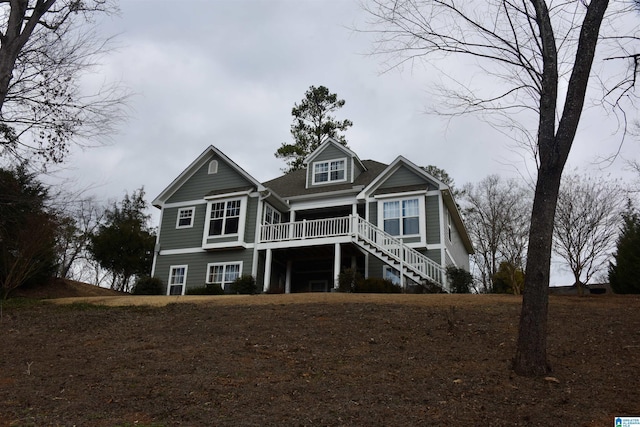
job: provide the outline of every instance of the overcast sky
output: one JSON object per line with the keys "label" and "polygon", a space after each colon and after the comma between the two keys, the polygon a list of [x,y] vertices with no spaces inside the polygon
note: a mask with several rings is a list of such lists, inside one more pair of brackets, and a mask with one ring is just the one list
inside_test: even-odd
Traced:
{"label": "overcast sky", "polygon": [[[280,175],[285,163],[272,155],[283,142],[290,142],[291,107],[302,99],[309,86],[325,85],[347,103],[336,115],[353,121],[354,125],[346,134],[350,148],[362,158],[389,163],[401,154],[419,165],[435,165],[445,169],[460,187],[467,182],[477,182],[492,172],[511,177],[527,172],[521,158],[528,153],[512,151],[507,138],[474,117],[449,120],[423,113],[436,102],[428,93],[434,72],[420,66],[383,73],[382,57],[367,55],[372,49],[372,35],[352,31],[354,27],[362,27],[367,17],[356,0],[180,0],[120,0],[121,15],[101,22],[100,29],[107,34],[117,34],[116,43],[120,49],[104,57],[94,79],[119,80],[134,93],[129,103],[130,116],[107,146],[72,152],[64,174],[94,187],[93,192],[102,200],[119,198],[144,185],[148,200],[153,199],[209,145],[216,146],[258,180],[265,181]],[[595,160],[616,151],[619,141],[601,130],[597,119],[584,121],[569,161],[570,167],[596,170]],[[626,141],[623,153],[627,158],[638,158],[638,141]],[[617,173],[624,165],[619,161],[603,173]]]}

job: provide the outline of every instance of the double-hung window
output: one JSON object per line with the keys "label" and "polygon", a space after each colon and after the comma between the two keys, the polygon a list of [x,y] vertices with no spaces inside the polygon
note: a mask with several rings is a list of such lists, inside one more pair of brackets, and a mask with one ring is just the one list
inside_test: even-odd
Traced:
{"label": "double-hung window", "polygon": [[419,201],[417,198],[404,200],[388,201],[383,203],[383,223],[384,231],[392,235],[397,236],[417,235],[420,233],[419,222],[420,212]]}
{"label": "double-hung window", "polygon": [[223,289],[235,281],[241,275],[242,265],[239,261],[233,263],[226,263],[208,264],[208,267],[206,283],[210,285],[218,285]]}
{"label": "double-hung window", "polygon": [[170,274],[169,276],[167,294],[170,295],[183,295],[185,290],[186,279],[187,271],[187,265],[181,265],[179,266],[170,266]]}
{"label": "double-hung window", "polygon": [[208,236],[216,236],[237,234],[240,220],[240,214],[241,200],[229,200],[227,201],[215,202],[211,204]]}
{"label": "double-hung window", "polygon": [[193,226],[195,207],[190,207],[186,208],[179,208],[177,216],[176,228],[189,228]]}
{"label": "double-hung window", "polygon": [[277,224],[281,223],[281,216],[280,212],[279,212],[269,205],[267,203],[265,206],[264,220],[264,224]]}
{"label": "double-hung window", "polygon": [[313,174],[313,184],[345,181],[346,177],[346,159],[340,159],[338,160],[334,160],[314,163]]}

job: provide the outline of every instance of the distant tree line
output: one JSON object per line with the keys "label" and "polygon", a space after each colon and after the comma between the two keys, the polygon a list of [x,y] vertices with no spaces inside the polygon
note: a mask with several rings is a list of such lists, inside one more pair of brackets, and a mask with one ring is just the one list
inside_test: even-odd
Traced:
{"label": "distant tree line", "polygon": [[[632,208],[628,193],[619,181],[594,177],[584,174],[566,173],[562,179],[554,223],[553,251],[573,277],[573,284],[581,295],[595,278],[600,281],[610,279],[613,292],[624,293],[640,292],[640,284],[634,286],[631,271],[640,273],[640,237],[636,237],[636,232],[640,232],[639,214]],[[475,253],[472,257],[476,292],[522,294],[525,281],[524,277],[533,190],[516,180],[490,175],[476,184],[467,183],[458,195],[467,228],[474,245]]]}

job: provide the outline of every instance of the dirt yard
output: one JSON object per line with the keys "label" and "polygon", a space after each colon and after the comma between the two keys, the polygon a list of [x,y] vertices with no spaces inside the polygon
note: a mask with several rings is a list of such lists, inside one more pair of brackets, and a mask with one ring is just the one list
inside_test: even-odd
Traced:
{"label": "dirt yard", "polygon": [[613,416],[640,416],[640,298],[612,296],[594,297],[550,297],[549,357],[554,369],[549,378],[529,379],[513,375],[509,367],[515,350],[520,298],[502,296],[301,294],[236,297],[94,297],[90,302],[125,306],[92,305],[86,302],[73,304],[21,304],[14,302],[5,306],[0,321],[0,426],[517,426],[613,426]]}

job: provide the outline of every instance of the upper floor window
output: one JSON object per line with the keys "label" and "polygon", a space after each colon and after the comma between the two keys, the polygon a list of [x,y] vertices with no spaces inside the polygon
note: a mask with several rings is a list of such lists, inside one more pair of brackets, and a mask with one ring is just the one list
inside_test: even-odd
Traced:
{"label": "upper floor window", "polygon": [[274,209],[274,208],[267,204],[265,207],[264,220],[264,224],[277,224],[281,223],[281,213]]}
{"label": "upper floor window", "polygon": [[384,202],[383,207],[383,223],[384,231],[395,236],[417,235],[420,231],[419,226],[419,202],[417,198],[415,199],[409,199]]}
{"label": "upper floor window", "polygon": [[315,162],[313,170],[313,184],[344,181],[346,176],[346,159],[341,159],[339,160],[333,160],[321,162]]}
{"label": "upper floor window", "polygon": [[179,208],[177,216],[176,228],[189,228],[193,226],[194,215],[195,211],[195,207],[190,207],[186,208]]}
{"label": "upper floor window", "polygon": [[451,214],[448,210],[447,212],[447,219],[448,235],[448,239],[450,243],[452,240],[452,219]]}
{"label": "upper floor window", "polygon": [[237,234],[239,229],[240,217],[241,199],[216,202],[212,202],[211,207],[209,221],[209,225],[208,236],[216,236],[233,234]]}
{"label": "upper floor window", "polygon": [[208,174],[216,174],[218,171],[218,162],[217,160],[213,160],[209,162],[208,169]]}

